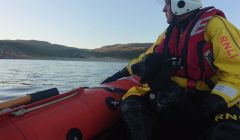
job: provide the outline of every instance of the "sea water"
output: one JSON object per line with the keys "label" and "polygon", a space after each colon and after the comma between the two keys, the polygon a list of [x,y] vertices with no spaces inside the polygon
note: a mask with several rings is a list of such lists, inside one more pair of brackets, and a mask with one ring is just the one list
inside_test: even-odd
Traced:
{"label": "sea water", "polygon": [[8,59],[0,59],[0,101],[8,100],[14,98],[28,94],[56,87],[59,91],[61,93],[74,89],[78,87],[92,87],[97,86],[107,77],[122,69],[128,63],[118,62],[104,62],[76,61],[42,60],[30,60]]}

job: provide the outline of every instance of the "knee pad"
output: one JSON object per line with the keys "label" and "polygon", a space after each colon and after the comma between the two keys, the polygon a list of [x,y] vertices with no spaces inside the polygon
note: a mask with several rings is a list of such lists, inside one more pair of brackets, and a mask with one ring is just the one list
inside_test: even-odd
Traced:
{"label": "knee pad", "polygon": [[217,124],[213,129],[212,133],[210,135],[209,140],[240,140],[240,125],[232,122],[221,122]]}

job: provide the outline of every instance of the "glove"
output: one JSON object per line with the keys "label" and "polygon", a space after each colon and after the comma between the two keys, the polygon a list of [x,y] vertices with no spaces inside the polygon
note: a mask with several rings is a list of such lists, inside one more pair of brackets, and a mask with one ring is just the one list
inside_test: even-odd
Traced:
{"label": "glove", "polygon": [[223,111],[228,108],[226,101],[221,97],[215,94],[210,94],[207,98],[204,103],[200,109],[200,113],[202,114],[204,118],[209,119],[213,118],[214,116],[222,111]]}
{"label": "glove", "polygon": [[168,109],[172,104],[181,102],[184,97],[182,90],[175,82],[171,81],[171,85],[170,85],[168,90],[166,91],[160,91],[156,93],[150,93],[149,95],[150,103],[154,110],[159,113],[163,111]]}
{"label": "glove", "polygon": [[119,79],[123,77],[125,77],[130,76],[130,75],[126,67],[124,68],[120,71],[119,71],[113,75],[104,80],[101,84],[107,83],[118,80]]}

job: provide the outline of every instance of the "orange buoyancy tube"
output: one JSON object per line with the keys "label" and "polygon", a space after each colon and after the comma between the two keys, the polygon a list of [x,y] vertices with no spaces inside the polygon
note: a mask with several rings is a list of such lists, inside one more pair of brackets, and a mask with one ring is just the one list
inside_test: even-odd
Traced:
{"label": "orange buoyancy tube", "polygon": [[75,90],[62,94],[55,96],[30,104],[13,109],[11,111],[4,113],[0,116],[0,138],[3,140],[66,140],[70,139],[87,140],[91,139],[102,133],[105,130],[109,128],[115,124],[120,118],[119,109],[111,110],[106,104],[106,98],[110,97],[116,100],[120,100],[123,92],[131,88],[131,87],[139,85],[139,78],[133,76],[133,77],[122,79],[111,83],[100,85],[102,86],[91,88],[79,88]]}

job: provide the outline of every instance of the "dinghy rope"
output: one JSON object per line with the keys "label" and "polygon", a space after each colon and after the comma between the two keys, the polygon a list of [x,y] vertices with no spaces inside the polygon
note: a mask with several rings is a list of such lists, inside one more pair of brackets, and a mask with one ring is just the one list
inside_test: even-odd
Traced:
{"label": "dinghy rope", "polygon": [[25,108],[12,112],[11,114],[16,117],[21,116],[27,113],[41,108],[52,105],[53,104],[57,103],[70,98],[79,94],[79,92],[76,92],[72,94],[61,98],[59,99],[57,99],[53,101],[43,104],[41,104],[41,105],[30,108],[24,109]]}

